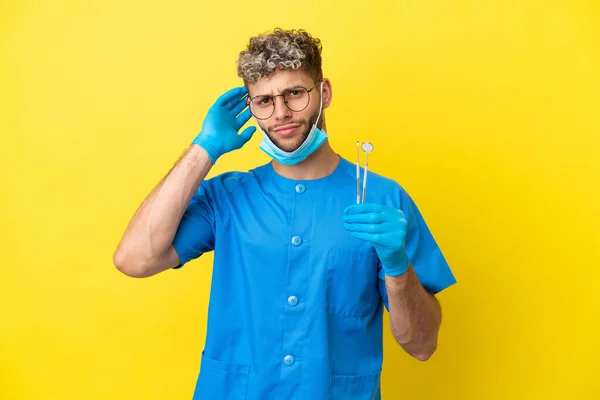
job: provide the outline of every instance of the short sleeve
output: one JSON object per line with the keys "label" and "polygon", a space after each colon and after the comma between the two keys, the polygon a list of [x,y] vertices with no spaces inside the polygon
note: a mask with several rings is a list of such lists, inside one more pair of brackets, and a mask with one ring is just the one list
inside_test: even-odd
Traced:
{"label": "short sleeve", "polygon": [[181,268],[185,264],[190,261],[197,258],[204,253],[214,250],[215,238],[215,216],[213,204],[208,187],[208,181],[204,181],[190,202],[183,216],[173,241],[173,245],[178,256],[181,262],[175,269]]}
{"label": "short sleeve", "polygon": [[[457,282],[441,250],[437,244],[425,221],[418,208],[412,199],[405,191],[401,190],[400,195],[400,208],[404,212],[407,223],[407,230],[405,248],[408,257],[420,282],[428,292],[435,294]],[[380,265],[378,273],[379,278],[379,288],[383,298],[386,308],[388,307],[387,294],[385,283],[385,275]]]}

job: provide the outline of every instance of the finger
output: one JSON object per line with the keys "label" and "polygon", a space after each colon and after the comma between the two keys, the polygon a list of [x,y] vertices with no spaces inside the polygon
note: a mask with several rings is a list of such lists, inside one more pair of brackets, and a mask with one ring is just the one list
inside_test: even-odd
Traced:
{"label": "finger", "polygon": [[350,235],[356,238],[363,240],[379,245],[380,243],[380,235],[378,234],[359,232],[350,232]]}
{"label": "finger", "polygon": [[252,115],[249,109],[247,109],[243,112],[236,118],[235,125],[236,130],[238,130],[248,122],[252,116]]}
{"label": "finger", "polygon": [[234,116],[236,116],[242,112],[247,106],[245,99],[245,97],[241,99],[236,103],[234,104],[231,110],[231,114]]}
{"label": "finger", "polygon": [[234,97],[227,101],[223,106],[226,109],[230,111],[235,108],[235,107],[241,103],[246,105],[246,101],[247,95],[243,90],[242,93],[238,96],[240,97]]}
{"label": "finger", "polygon": [[383,214],[374,212],[369,213],[359,214],[346,214],[343,218],[344,222],[351,223],[376,224],[379,224],[385,222],[385,218]]}
{"label": "finger", "polygon": [[255,126],[251,126],[245,129],[240,133],[240,137],[242,141],[242,146],[246,143],[251,139],[253,135],[256,130],[256,128]]}
{"label": "finger", "polygon": [[373,233],[385,233],[388,228],[382,224],[372,224],[350,223],[345,223],[344,228],[352,232]]}
{"label": "finger", "polygon": [[344,214],[347,215],[361,214],[370,213],[375,213],[382,212],[384,208],[382,205],[374,203],[362,203],[360,204],[354,204],[348,207],[344,210]]}
{"label": "finger", "polygon": [[237,87],[232,89],[231,89],[221,95],[217,100],[215,104],[219,106],[224,106],[226,107],[229,102],[233,100],[239,100],[247,91],[245,87]]}
{"label": "finger", "polygon": [[236,100],[235,99],[227,103],[227,107],[231,110],[235,108],[241,103],[245,106],[247,105],[247,99],[248,95],[247,92],[243,92],[241,96]]}

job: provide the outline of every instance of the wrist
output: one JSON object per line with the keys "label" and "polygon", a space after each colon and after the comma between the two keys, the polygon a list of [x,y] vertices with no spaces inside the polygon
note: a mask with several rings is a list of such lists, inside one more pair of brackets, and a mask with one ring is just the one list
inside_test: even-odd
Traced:
{"label": "wrist", "polygon": [[218,151],[209,141],[205,140],[201,133],[196,137],[192,143],[197,145],[203,149],[205,150],[213,164],[214,165],[219,157],[220,157],[220,153]]}
{"label": "wrist", "polygon": [[399,260],[389,264],[382,263],[382,267],[386,275],[393,277],[403,275],[408,270],[410,262],[407,255],[404,251],[402,254],[402,258]]}
{"label": "wrist", "polygon": [[209,166],[212,164],[212,160],[209,154],[205,148],[201,146],[197,143],[191,143],[185,154],[182,157],[180,161],[188,164],[193,166],[205,164]]}

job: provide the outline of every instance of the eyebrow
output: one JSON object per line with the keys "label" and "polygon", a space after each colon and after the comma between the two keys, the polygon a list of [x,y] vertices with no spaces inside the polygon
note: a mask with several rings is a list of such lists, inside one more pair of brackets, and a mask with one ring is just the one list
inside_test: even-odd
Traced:
{"label": "eyebrow", "polygon": [[[293,85],[282,90],[284,91],[281,92],[285,92],[293,89],[302,88],[306,88],[301,84],[295,84],[297,85]],[[275,95],[269,94],[259,94],[251,97],[255,98],[254,97],[266,96],[271,97]]]}

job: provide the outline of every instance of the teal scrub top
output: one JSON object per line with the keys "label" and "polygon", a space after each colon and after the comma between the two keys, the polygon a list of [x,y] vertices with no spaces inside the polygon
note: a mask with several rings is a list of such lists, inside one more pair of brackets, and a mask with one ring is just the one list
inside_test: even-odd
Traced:
{"label": "teal scrub top", "polygon": [[[353,237],[344,229],[343,214],[346,207],[356,203],[356,165],[341,157],[334,172],[319,180],[293,180],[277,175],[270,162],[247,172],[228,172],[203,181],[187,208],[174,239],[174,247],[183,265],[207,252],[215,250],[206,335],[193,400],[333,399],[356,400],[380,399],[380,379],[383,357],[383,307],[388,307],[384,274],[373,246],[368,242]],[[452,272],[413,200],[394,180],[369,171],[366,201],[387,205],[402,210],[407,220],[406,252],[422,285],[433,295],[456,282]]]}

